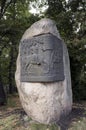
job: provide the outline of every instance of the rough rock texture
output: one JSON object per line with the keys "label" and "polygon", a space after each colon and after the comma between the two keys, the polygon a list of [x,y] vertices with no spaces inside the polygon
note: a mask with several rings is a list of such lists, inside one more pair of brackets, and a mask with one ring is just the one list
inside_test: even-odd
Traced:
{"label": "rough rock texture", "polygon": [[[34,83],[24,82],[20,82],[20,54],[18,55],[17,62],[17,69],[15,75],[16,82],[20,97],[21,103],[23,107],[26,112],[32,119],[42,123],[47,124],[52,123],[56,121],[59,121],[60,117],[66,115],[71,111],[72,105],[72,95],[71,84],[70,71],[69,58],[67,49],[65,44],[63,42],[63,55],[64,69],[65,79],[66,80],[57,82],[49,83]],[[27,30],[26,31],[22,38],[23,39],[35,36],[41,34],[51,33],[52,34],[56,36],[60,39],[61,39],[57,30],[55,24],[52,20],[44,18],[44,19],[41,20],[35,23]]]}

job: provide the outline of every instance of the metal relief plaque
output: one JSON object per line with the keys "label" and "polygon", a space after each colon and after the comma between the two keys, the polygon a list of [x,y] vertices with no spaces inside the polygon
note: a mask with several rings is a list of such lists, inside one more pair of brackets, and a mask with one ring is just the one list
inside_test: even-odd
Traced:
{"label": "metal relief plaque", "polygon": [[23,39],[25,40],[21,41],[20,48],[20,59],[21,71],[20,78],[22,82],[51,82],[60,81],[64,80],[64,75],[63,58],[63,48],[61,40],[60,40],[55,36],[51,34],[45,34],[37,36],[36,36],[32,38],[28,39]]}

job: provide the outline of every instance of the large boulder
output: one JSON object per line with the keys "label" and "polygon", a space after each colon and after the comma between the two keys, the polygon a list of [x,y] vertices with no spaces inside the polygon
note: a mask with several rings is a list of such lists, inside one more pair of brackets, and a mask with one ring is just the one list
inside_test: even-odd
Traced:
{"label": "large boulder", "polygon": [[66,46],[61,39],[61,38],[58,32],[54,21],[53,21],[49,19],[45,18],[35,23],[28,29],[27,29],[22,38],[22,40],[24,39],[28,39],[35,36],[48,33],[52,34],[62,41],[63,47],[63,56],[64,74],[65,78],[63,81],[51,82],[22,82],[20,79],[20,71],[21,67],[20,60],[20,50],[19,52],[17,60],[17,67],[15,75],[15,78],[19,94],[21,103],[25,111],[32,119],[45,124],[49,124],[60,120],[61,116],[63,116],[68,115],[72,108],[72,97],[71,82],[70,69],[68,52]]}

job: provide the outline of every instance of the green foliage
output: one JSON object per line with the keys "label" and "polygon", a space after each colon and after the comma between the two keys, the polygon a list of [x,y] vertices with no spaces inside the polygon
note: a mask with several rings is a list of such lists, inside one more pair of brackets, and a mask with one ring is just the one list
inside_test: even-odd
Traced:
{"label": "green foliage", "polygon": [[[85,39],[86,33],[86,4],[85,0],[71,0],[67,3],[66,0],[47,0],[49,1],[44,0],[40,2],[36,0],[8,0],[10,1],[5,0],[1,0],[0,3],[0,79],[7,93],[12,93],[16,90],[15,87],[14,72],[15,74],[16,61],[18,50],[19,43],[22,36],[25,30],[32,24],[36,21],[40,19],[42,17],[48,17],[56,21],[56,24],[59,31],[61,35],[68,47],[69,51],[71,66],[72,83],[74,96],[75,99],[86,99],[85,89],[86,83],[86,47],[85,49],[86,43],[86,37]],[[39,15],[34,15],[30,13],[30,4],[34,8],[38,10],[39,10]],[[46,7],[46,9],[49,5],[49,8],[44,12],[42,11],[42,7]]]}
{"label": "green foliage", "polygon": [[76,99],[81,99],[86,100],[86,93],[85,95],[86,89],[86,54],[85,56],[86,50],[86,38],[82,38],[81,40],[76,39],[73,41],[69,43],[68,44],[70,56],[71,68],[72,82],[74,97]]}
{"label": "green foliage", "polygon": [[19,1],[21,0],[15,1],[17,0],[11,0],[7,2],[6,0],[4,1],[1,0],[0,3],[1,12],[0,13],[0,74],[1,80],[6,92],[9,93],[14,93],[16,89],[15,86],[15,80],[14,78],[16,66],[16,62],[18,50],[18,46],[21,38],[24,32],[31,24],[39,19],[38,16],[35,16],[29,12],[29,3],[30,1],[25,0],[25,1],[23,0]]}
{"label": "green foliage", "polygon": [[86,87],[86,37],[85,39],[86,35],[86,1],[84,0],[71,0],[68,2],[65,1],[67,0],[48,0],[49,8],[46,14],[46,16],[51,18],[55,20],[57,25],[57,27],[60,33],[68,47],[70,57],[72,82],[73,90],[74,99],[77,100],[81,99],[86,100],[86,93],[85,95]]}
{"label": "green foliage", "polygon": [[[61,35],[64,39],[70,39],[72,37],[73,31],[73,23],[74,21],[72,19],[72,12],[69,10],[68,9],[67,4],[65,0],[57,0],[59,1],[53,0],[55,1],[49,0],[48,3],[49,3],[49,7],[47,12],[46,15],[48,17],[55,20],[56,22],[57,27]],[[68,26],[65,26],[66,25]]]}

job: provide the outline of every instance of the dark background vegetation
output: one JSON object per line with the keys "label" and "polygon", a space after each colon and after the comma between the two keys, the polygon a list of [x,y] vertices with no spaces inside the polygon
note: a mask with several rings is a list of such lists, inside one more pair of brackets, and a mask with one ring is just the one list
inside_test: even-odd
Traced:
{"label": "dark background vegetation", "polygon": [[[38,8],[40,8],[46,5],[48,5],[48,9],[44,12],[42,12],[41,9],[39,14],[31,14],[30,11],[30,7],[29,5],[34,1],[39,3],[39,1],[37,0],[0,0],[0,104],[2,104],[6,103],[6,100],[9,94],[13,94],[17,91],[14,77],[16,68],[16,61],[18,52],[18,48],[20,40],[25,30],[30,27],[30,25],[34,23],[36,21],[44,17],[50,18],[56,21],[56,24],[62,38],[67,45],[70,57],[70,61],[71,71],[72,82],[73,94],[74,100],[86,100],[86,1],[84,0],[69,0],[69,3],[64,0],[50,0],[42,1],[41,4],[38,4]],[[37,8],[34,3],[32,8]]]}

